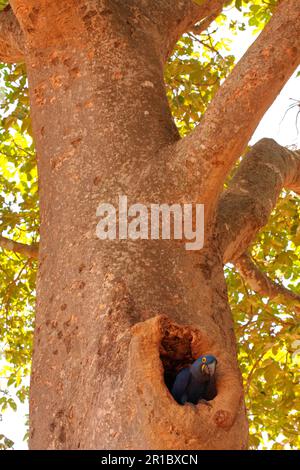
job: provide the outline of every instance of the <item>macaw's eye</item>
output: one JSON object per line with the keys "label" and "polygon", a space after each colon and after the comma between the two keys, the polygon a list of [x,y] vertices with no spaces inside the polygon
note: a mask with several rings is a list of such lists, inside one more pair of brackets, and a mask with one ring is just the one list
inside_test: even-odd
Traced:
{"label": "macaw's eye", "polygon": [[206,358],[204,356],[202,359],[202,363],[206,363]]}

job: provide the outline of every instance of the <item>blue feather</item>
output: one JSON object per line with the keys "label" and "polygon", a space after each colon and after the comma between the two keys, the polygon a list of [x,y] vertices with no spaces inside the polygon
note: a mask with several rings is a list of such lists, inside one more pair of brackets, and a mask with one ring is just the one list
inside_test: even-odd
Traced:
{"label": "blue feather", "polygon": [[186,396],[185,392],[187,388],[189,381],[191,377],[190,370],[190,368],[183,368],[177,375],[171,391],[172,394],[175,399],[178,403],[184,404],[186,401]]}

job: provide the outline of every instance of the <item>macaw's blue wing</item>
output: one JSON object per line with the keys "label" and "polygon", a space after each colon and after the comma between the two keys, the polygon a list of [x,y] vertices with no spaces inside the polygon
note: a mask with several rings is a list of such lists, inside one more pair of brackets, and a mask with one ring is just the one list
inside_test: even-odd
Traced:
{"label": "macaw's blue wing", "polygon": [[175,381],[171,390],[171,392],[174,398],[178,403],[183,404],[187,401],[187,395],[186,390],[188,386],[190,379],[191,376],[189,368],[183,368],[177,375]]}

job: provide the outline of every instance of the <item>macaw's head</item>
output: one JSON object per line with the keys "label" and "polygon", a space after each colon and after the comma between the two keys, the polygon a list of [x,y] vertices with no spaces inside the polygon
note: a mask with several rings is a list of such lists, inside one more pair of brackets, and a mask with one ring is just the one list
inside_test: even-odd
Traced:
{"label": "macaw's head", "polygon": [[215,356],[211,355],[202,355],[195,361],[195,365],[201,373],[202,374],[209,376],[213,376],[215,373],[217,362],[217,360]]}

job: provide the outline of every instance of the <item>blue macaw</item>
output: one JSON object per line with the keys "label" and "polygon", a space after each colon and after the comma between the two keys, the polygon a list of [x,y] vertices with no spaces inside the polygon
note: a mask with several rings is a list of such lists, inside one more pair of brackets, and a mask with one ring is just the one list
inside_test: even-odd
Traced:
{"label": "blue macaw", "polygon": [[183,405],[188,402],[196,405],[200,400],[205,402],[213,399],[217,395],[215,375],[217,360],[213,355],[202,355],[191,365],[181,370],[177,375],[174,383],[171,389],[171,392],[174,398],[179,404]]}

